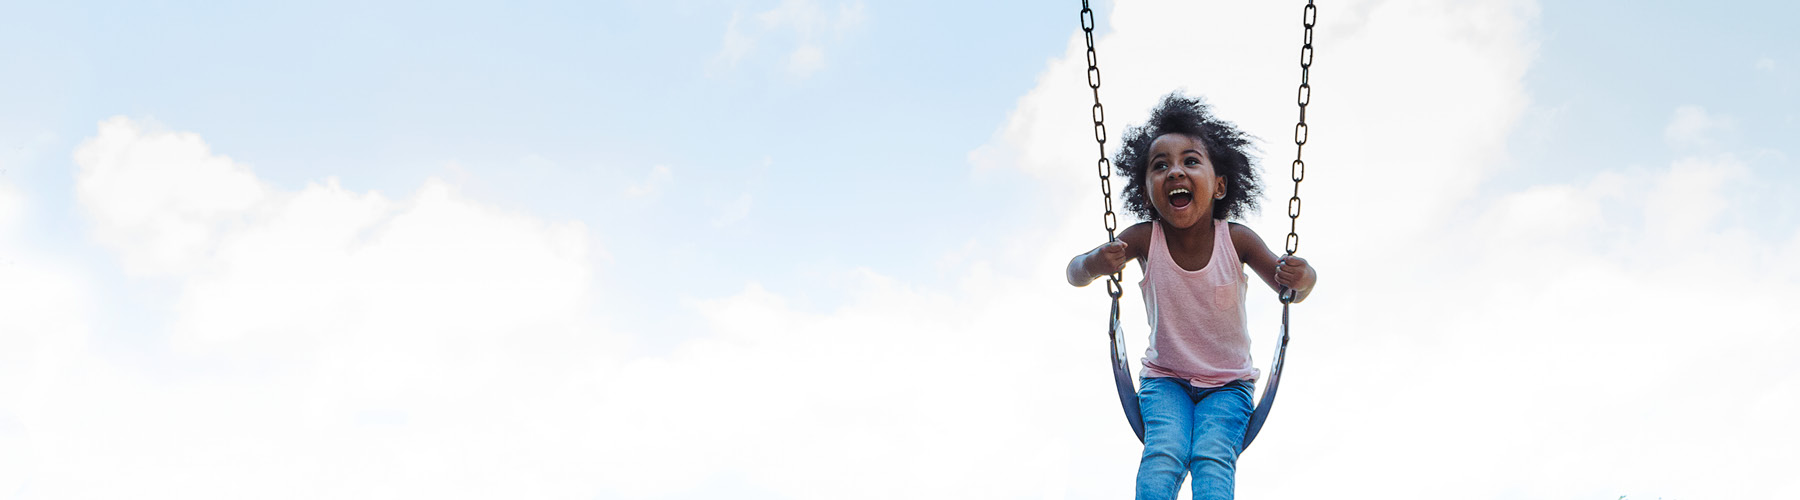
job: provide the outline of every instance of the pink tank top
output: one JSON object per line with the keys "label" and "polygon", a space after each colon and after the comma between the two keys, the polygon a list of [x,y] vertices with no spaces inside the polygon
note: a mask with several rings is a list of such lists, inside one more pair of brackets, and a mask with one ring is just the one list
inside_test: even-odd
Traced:
{"label": "pink tank top", "polygon": [[1144,377],[1179,377],[1198,387],[1216,387],[1238,380],[1256,380],[1261,373],[1253,365],[1246,325],[1244,300],[1248,283],[1239,257],[1232,242],[1228,221],[1215,220],[1214,246],[1210,261],[1199,271],[1185,271],[1172,259],[1160,222],[1153,222],[1150,243],[1144,263],[1144,278],[1140,283],[1151,328],[1149,346],[1142,361]]}

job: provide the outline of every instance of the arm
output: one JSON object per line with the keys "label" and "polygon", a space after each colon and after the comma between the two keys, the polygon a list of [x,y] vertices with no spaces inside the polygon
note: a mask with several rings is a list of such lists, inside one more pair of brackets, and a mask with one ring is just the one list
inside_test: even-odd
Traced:
{"label": "arm", "polygon": [[1141,259],[1148,244],[1149,234],[1149,222],[1143,222],[1127,228],[1119,233],[1118,240],[1103,244],[1090,251],[1073,257],[1066,268],[1066,278],[1071,285],[1079,287],[1085,286],[1097,278],[1121,271],[1127,262],[1133,259]]}
{"label": "arm", "polygon": [[1317,275],[1316,270],[1304,259],[1291,255],[1279,258],[1272,253],[1257,234],[1246,226],[1234,223],[1229,227],[1234,246],[1243,262],[1248,265],[1274,290],[1279,292],[1283,286],[1296,290],[1294,304],[1303,301],[1316,283]]}

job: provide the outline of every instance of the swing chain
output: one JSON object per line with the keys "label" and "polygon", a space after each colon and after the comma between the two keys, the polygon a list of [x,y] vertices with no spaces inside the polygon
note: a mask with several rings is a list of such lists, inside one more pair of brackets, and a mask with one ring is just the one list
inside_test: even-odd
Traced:
{"label": "swing chain", "polygon": [[[1101,79],[1094,42],[1093,30],[1095,26],[1094,14],[1087,0],[1083,0],[1080,19],[1086,42],[1087,80],[1094,97],[1094,103],[1090,112],[1095,138],[1098,145],[1099,157],[1096,167],[1100,182],[1104,205],[1103,224],[1107,232],[1109,241],[1116,241],[1117,218],[1113,210],[1110,176],[1112,165],[1106,155],[1105,145],[1107,134],[1104,122],[1104,110],[1099,97],[1099,90]],[[1122,273],[1116,271],[1108,276],[1107,287],[1108,294],[1116,301],[1122,296]]]}
{"label": "swing chain", "polygon": [[1284,247],[1286,254],[1293,255],[1298,251],[1299,237],[1297,233],[1297,220],[1301,211],[1301,199],[1299,195],[1299,189],[1305,173],[1305,164],[1302,157],[1303,148],[1308,139],[1309,131],[1306,122],[1306,109],[1310,101],[1309,72],[1313,57],[1313,31],[1316,21],[1316,6],[1309,0],[1303,11],[1304,34],[1300,57],[1301,81],[1297,90],[1297,104],[1299,108],[1299,119],[1295,127],[1294,138],[1296,145],[1296,157],[1291,166],[1291,178],[1294,183],[1294,193],[1288,204],[1288,215],[1290,219],[1290,231],[1287,235]]}

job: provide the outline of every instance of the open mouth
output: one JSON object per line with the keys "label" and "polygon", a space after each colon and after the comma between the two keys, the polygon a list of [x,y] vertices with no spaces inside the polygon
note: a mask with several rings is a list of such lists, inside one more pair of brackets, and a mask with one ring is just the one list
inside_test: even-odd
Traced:
{"label": "open mouth", "polygon": [[1183,208],[1192,203],[1194,198],[1191,192],[1185,188],[1176,188],[1168,192],[1169,203],[1176,208]]}

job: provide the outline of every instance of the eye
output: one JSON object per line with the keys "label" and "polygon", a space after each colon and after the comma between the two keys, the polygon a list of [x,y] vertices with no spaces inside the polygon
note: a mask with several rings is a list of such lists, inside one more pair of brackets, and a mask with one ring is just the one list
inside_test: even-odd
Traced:
{"label": "eye", "polygon": [[1195,157],[1190,157],[1185,160],[1184,164],[1189,166],[1198,165],[1201,161]]}
{"label": "eye", "polygon": [[1152,168],[1158,170],[1163,169],[1167,167],[1167,163],[1162,161],[1157,161],[1152,164]]}

